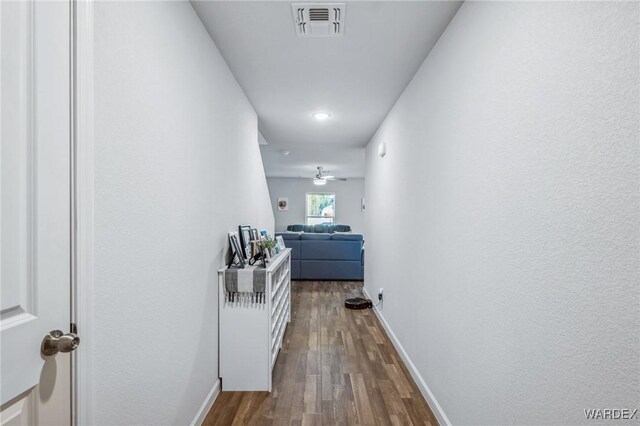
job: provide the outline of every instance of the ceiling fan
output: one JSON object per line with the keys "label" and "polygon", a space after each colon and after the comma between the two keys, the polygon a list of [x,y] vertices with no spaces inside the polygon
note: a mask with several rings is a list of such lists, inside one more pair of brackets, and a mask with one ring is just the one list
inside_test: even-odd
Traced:
{"label": "ceiling fan", "polygon": [[317,166],[318,173],[316,175],[313,179],[313,183],[316,185],[324,185],[330,180],[346,181],[348,179],[342,178],[336,178],[335,176],[324,174],[328,172],[323,171],[323,167],[319,166]]}

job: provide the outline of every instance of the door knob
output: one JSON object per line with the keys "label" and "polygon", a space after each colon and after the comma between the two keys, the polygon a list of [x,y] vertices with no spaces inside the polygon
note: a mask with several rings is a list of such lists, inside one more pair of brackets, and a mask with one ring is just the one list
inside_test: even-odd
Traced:
{"label": "door knob", "polygon": [[54,355],[59,352],[67,353],[72,351],[79,347],[80,339],[75,333],[69,333],[65,334],[59,330],[52,330],[44,337],[41,347],[41,351],[43,355],[48,356]]}

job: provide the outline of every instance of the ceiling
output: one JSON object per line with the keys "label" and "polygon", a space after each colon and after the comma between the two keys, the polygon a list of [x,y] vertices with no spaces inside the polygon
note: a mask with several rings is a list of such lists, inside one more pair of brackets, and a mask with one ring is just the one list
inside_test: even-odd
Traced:
{"label": "ceiling", "polygon": [[[346,1],[346,19],[343,37],[298,37],[296,33],[290,1],[192,1],[193,6],[258,114],[260,132],[269,144],[261,146],[267,176],[294,177],[312,177],[316,166],[322,165],[338,177],[364,177],[364,148],[419,67],[460,6],[461,2],[443,1]],[[329,120],[317,121],[311,115],[319,110],[333,114]],[[291,151],[287,157],[278,153],[283,150]]]}
{"label": "ceiling", "polygon": [[336,145],[330,146],[319,144],[303,144],[291,149],[287,157],[281,154],[282,149],[273,145],[261,145],[261,151],[266,177],[292,177],[297,178],[301,177],[312,178],[317,172],[317,166],[322,166],[327,173],[342,178],[364,178],[365,149],[361,147],[355,147]]}

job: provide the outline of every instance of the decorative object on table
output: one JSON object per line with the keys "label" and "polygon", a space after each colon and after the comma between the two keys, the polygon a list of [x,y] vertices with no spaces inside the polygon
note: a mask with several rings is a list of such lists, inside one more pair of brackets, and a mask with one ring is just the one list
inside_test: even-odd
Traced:
{"label": "decorative object on table", "polygon": [[252,255],[250,250],[251,232],[251,227],[248,225],[240,225],[239,228],[240,246],[241,244],[243,254],[245,259],[250,259]]}
{"label": "decorative object on table", "polygon": [[288,211],[288,198],[286,197],[278,197],[277,200],[277,210],[280,211]]}
{"label": "decorative object on table", "polygon": [[[238,232],[233,231],[229,233],[229,239],[232,255],[230,260],[227,266],[231,269],[241,269],[245,267],[245,263],[241,246],[239,240],[238,236]],[[239,262],[235,263],[234,261],[237,256]]]}
{"label": "decorative object on table", "polygon": [[281,236],[276,236],[276,239],[277,247],[279,250],[283,250],[286,248],[283,237]]}
{"label": "decorative object on table", "polygon": [[[254,253],[252,257],[249,261],[249,265],[251,266],[256,265],[257,262],[261,260],[262,267],[266,269],[266,256],[264,250],[260,248],[259,243],[255,242],[251,242],[256,244],[256,248]],[[260,266],[260,264],[257,265]]]}
{"label": "decorative object on table", "polygon": [[262,267],[266,268],[269,259],[268,250],[264,248],[262,244],[264,237],[254,240],[250,241],[251,251],[251,257],[249,260],[249,264],[253,266],[260,260],[262,260]]}
{"label": "decorative object on table", "polygon": [[259,244],[260,240],[260,236],[258,231],[255,227],[250,230],[251,246],[251,254],[254,259],[257,254],[261,253],[261,250]]}
{"label": "decorative object on table", "polygon": [[[260,255],[262,251],[260,247],[260,243],[259,240],[252,240],[251,242],[250,240],[251,250],[251,255],[253,260],[256,256],[256,255]],[[249,263],[252,264],[254,263]]]}
{"label": "decorative object on table", "polygon": [[261,246],[266,252],[267,256],[267,260],[271,258],[274,254],[272,251],[276,246],[277,245],[276,241],[270,238],[271,237],[266,237],[261,240]]}

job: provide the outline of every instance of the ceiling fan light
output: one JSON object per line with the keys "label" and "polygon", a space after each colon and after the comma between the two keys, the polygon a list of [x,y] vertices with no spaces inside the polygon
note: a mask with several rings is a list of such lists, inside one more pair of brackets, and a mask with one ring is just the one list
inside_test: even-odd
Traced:
{"label": "ceiling fan light", "polygon": [[314,184],[317,185],[324,185],[328,182],[324,179],[320,178],[314,178],[313,181]]}

